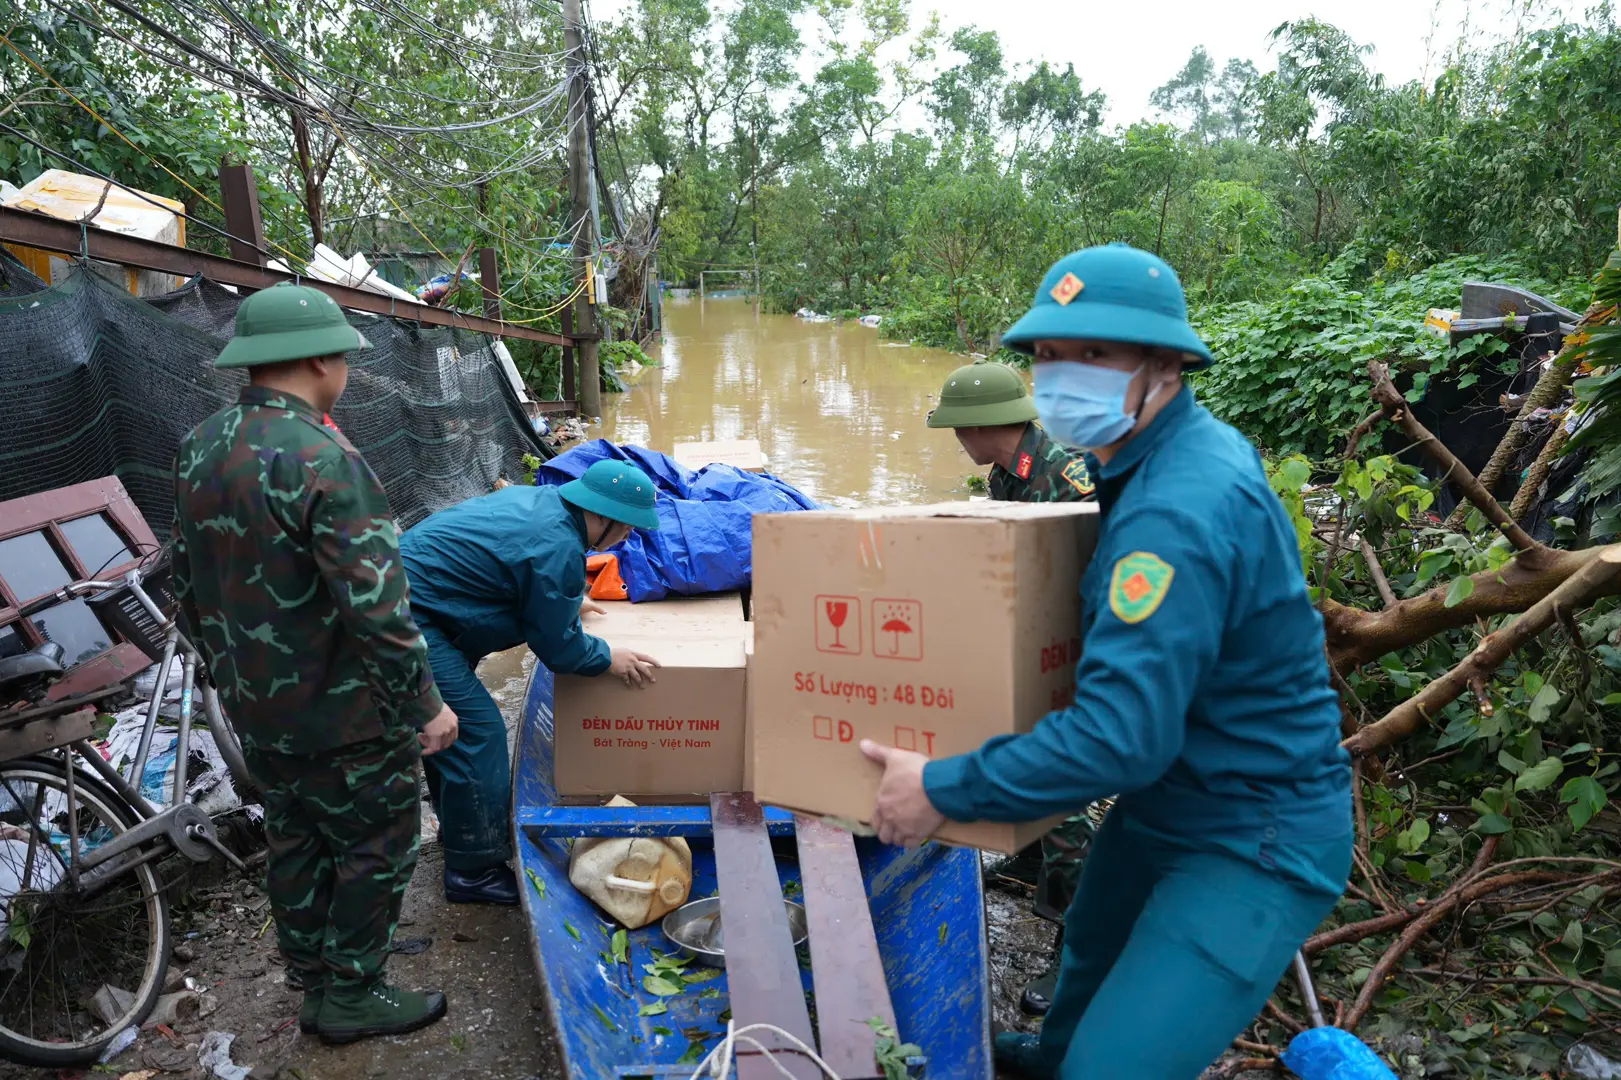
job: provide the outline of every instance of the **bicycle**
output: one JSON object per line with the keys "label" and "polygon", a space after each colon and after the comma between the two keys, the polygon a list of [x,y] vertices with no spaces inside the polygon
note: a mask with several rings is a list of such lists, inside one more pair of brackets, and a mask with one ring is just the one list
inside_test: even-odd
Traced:
{"label": "bicycle", "polygon": [[[0,661],[0,1056],[27,1065],[58,1067],[94,1063],[114,1039],[149,1015],[162,990],[170,951],[169,897],[158,872],[158,862],[175,853],[197,864],[221,857],[241,871],[245,864],[220,841],[212,818],[186,797],[194,692],[200,685],[204,719],[239,792],[248,800],[253,790],[241,751],[195,648],[178,629],[167,572],[167,551],[116,581],[91,580],[68,586],[21,608],[22,617],[80,596],[110,625],[160,665],[128,778],[112,766],[91,742],[99,702],[120,693],[137,672],[118,672],[100,684],[51,701],[50,690],[66,673],[61,646],[50,642]],[[172,795],[160,809],[140,789],[172,666],[179,659],[182,675]]]}

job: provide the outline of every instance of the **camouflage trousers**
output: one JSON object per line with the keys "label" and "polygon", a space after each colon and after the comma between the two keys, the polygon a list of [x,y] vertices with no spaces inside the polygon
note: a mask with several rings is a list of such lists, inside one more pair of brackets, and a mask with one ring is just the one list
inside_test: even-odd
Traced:
{"label": "camouflage trousers", "polygon": [[1067,911],[1076,894],[1085,856],[1106,812],[1112,804],[1112,799],[1092,804],[1086,811],[1067,819],[1044,836],[1041,841],[1042,861],[1037,880],[1033,911],[1037,916],[1063,925]]}
{"label": "camouflage trousers", "polygon": [[249,770],[262,789],[268,851],[266,884],[280,950],[288,966],[289,979],[308,985],[368,985],[380,979],[418,852],[420,823],[419,794],[415,770],[420,753],[414,733],[401,733],[310,756],[258,752],[248,756]]}

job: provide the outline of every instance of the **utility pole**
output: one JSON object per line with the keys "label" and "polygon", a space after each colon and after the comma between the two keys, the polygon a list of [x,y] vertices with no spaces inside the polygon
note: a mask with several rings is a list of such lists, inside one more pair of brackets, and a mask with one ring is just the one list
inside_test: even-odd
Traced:
{"label": "utility pole", "polygon": [[753,254],[756,316],[760,315],[762,302],[759,266],[758,237],[758,206],[757,199],[758,177],[758,134],[757,123],[751,126],[751,148],[752,168],[751,191],[751,246]]}
{"label": "utility pole", "polygon": [[[592,199],[594,188],[588,140],[587,66],[583,31],[582,0],[564,0],[564,32],[567,54],[570,187],[574,227],[573,256],[580,281],[588,278],[596,246],[596,235],[593,226]],[[587,419],[601,415],[600,376],[597,340],[581,342],[575,351],[579,361],[579,413]],[[598,333],[592,280],[573,302],[575,333],[596,337]]]}

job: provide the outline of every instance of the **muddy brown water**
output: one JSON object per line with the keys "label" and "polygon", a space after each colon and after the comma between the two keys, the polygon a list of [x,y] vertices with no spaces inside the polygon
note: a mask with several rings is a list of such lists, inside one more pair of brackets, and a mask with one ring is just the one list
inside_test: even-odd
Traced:
{"label": "muddy brown water", "polygon": [[627,394],[605,395],[603,422],[592,434],[669,453],[677,441],[758,439],[768,458],[768,470],[818,500],[836,506],[914,503],[966,498],[965,477],[977,472],[949,430],[928,429],[924,421],[949,373],[970,359],[961,355],[886,341],[881,332],[854,322],[810,322],[791,315],[757,314],[748,300],[667,299],[664,340],[653,352],[661,364],[631,377]]}

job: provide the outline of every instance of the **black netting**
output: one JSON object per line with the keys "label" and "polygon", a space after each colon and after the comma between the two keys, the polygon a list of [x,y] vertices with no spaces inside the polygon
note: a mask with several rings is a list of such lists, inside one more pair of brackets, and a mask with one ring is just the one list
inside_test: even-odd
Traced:
{"label": "black netting", "polygon": [[[215,370],[211,363],[233,331],[238,296],[229,289],[200,279],[169,295],[141,300],[92,274],[78,271],[48,289],[15,261],[0,258],[0,501],[116,474],[156,533],[167,535],[172,509],[172,466],[180,438],[205,417],[236,398],[246,372]],[[333,417],[381,479],[401,527],[408,527],[434,511],[491,490],[497,477],[519,478],[525,453],[547,458],[553,453],[537,439],[485,335],[349,312],[349,318],[374,347],[351,355],[349,383]]]}

